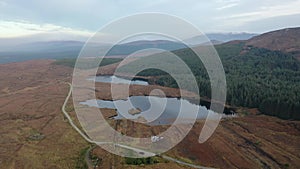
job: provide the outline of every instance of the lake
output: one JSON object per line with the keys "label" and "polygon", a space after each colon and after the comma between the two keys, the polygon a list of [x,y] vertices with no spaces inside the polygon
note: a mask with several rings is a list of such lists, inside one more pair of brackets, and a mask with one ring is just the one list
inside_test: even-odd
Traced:
{"label": "lake", "polygon": [[95,76],[97,77],[92,77],[87,79],[87,80],[91,80],[97,82],[111,83],[122,84],[128,84],[145,85],[149,85],[147,81],[139,80],[132,80],[132,81],[127,79],[115,76]]}
{"label": "lake", "polygon": [[[164,98],[153,96],[132,96],[125,100],[117,100],[113,101],[107,100],[88,100],[79,104],[81,104],[101,108],[117,109],[118,115],[114,119],[120,119],[124,118],[129,119],[136,119],[142,117],[147,120],[147,124],[152,125],[168,125],[173,123],[178,116],[183,122],[186,120],[191,119],[196,116],[193,112],[197,113],[197,119],[205,119],[209,111],[206,107],[194,104],[185,99],[171,98]],[[141,109],[141,114],[132,115],[129,113],[131,109]],[[183,111],[179,114],[180,110]]]}

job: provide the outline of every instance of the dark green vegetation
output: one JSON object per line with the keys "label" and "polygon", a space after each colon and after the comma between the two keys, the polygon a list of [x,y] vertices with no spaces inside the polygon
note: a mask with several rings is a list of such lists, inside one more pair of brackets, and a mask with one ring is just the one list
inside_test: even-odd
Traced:
{"label": "dark green vegetation", "polygon": [[141,164],[147,165],[159,163],[159,160],[155,158],[157,157],[140,158],[133,158],[125,157],[125,163],[129,165],[143,165]]}
{"label": "dark green vegetation", "polygon": [[[226,75],[227,87],[227,103],[233,106],[240,106],[254,108],[259,108],[259,110],[265,114],[271,115],[286,119],[300,119],[300,62],[295,59],[292,55],[287,54],[277,51],[273,51],[265,49],[248,46],[247,47],[243,42],[234,44],[230,43],[216,46],[218,52],[222,61]],[[200,95],[210,97],[211,90],[208,75],[200,59],[189,49],[182,49],[173,52],[177,55],[188,65],[194,74],[199,85]],[[154,83],[171,87],[177,87],[175,80],[166,73],[156,69],[142,71],[137,75],[150,76],[156,76]],[[150,57],[163,60],[164,54],[160,54]],[[132,67],[135,65],[130,63],[128,66]],[[190,90],[188,85],[184,88]],[[180,78],[185,78],[184,76]]]}
{"label": "dark green vegetation", "polygon": [[[75,65],[76,59],[66,58],[64,59],[59,59],[54,62],[54,64],[62,65],[72,67],[72,69]],[[87,59],[84,61],[80,62],[80,67],[85,68],[93,68],[98,66],[97,63],[97,59]],[[117,58],[103,58],[100,64],[100,66],[103,66],[119,62],[123,59]]]}
{"label": "dark green vegetation", "polygon": [[85,157],[86,153],[89,149],[89,147],[87,147],[81,150],[79,155],[76,161],[76,167],[74,168],[79,169],[88,169],[88,166],[85,160]]}
{"label": "dark green vegetation", "polygon": [[28,140],[33,141],[37,141],[42,140],[46,137],[41,133],[40,133],[37,131],[32,131],[29,137],[28,136]]}

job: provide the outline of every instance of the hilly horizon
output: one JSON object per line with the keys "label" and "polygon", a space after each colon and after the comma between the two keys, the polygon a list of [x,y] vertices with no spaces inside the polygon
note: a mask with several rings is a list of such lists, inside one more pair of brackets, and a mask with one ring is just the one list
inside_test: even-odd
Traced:
{"label": "hilly horizon", "polygon": [[246,46],[251,46],[256,47],[263,48],[276,51],[281,51],[285,53],[288,53],[294,56],[300,60],[300,27],[295,27],[293,28],[287,28],[273,31],[262,34],[258,36],[256,36],[250,39],[246,42]]}
{"label": "hilly horizon", "polygon": [[0,146],[0,169],[209,169],[300,169],[300,0],[283,1],[239,0],[188,1],[172,0],[141,1],[101,0],[70,1],[0,0]]}
{"label": "hilly horizon", "polygon": [[[41,41],[41,39],[38,41],[26,42],[27,41],[30,41],[30,37],[27,37],[24,43],[22,43],[22,39],[18,40],[18,38],[14,39],[10,39],[10,43],[6,43],[7,39],[0,40],[0,44],[5,44],[0,50],[0,63],[6,63],[11,62],[22,61],[39,58],[44,59],[71,58],[77,57],[81,49],[85,43],[84,41],[68,40],[61,40]],[[171,51],[187,47],[180,42],[166,40],[134,40],[136,41],[128,42],[116,45],[114,47],[110,52],[106,54],[107,56],[122,55],[127,55],[134,52],[142,49],[153,48],[158,48],[169,51]],[[250,38],[256,34],[238,33],[214,33],[206,35],[212,39],[210,39],[213,44],[219,44],[227,41],[231,39],[238,40],[242,40],[247,37]],[[195,45],[208,44],[208,41],[199,41],[196,37],[190,45]],[[95,43],[100,49],[108,45],[104,43]],[[187,39],[186,42],[192,42]],[[192,44],[196,42],[199,44]]]}
{"label": "hilly horizon", "polygon": [[[256,36],[248,40],[237,40],[215,45],[215,47],[221,59],[226,75],[228,87],[227,100],[228,105],[256,108],[262,113],[286,119],[291,119],[300,120],[299,110],[300,106],[300,97],[296,94],[300,92],[300,62],[296,51],[300,48],[300,44],[296,43],[290,43],[290,41],[300,42],[300,36],[298,36],[300,28],[287,28]],[[210,81],[203,65],[190,49],[189,48],[172,51],[189,65],[196,75],[199,85],[203,88],[199,92],[204,96],[210,98]],[[162,72],[153,70],[149,72],[146,71],[139,74],[141,76],[157,76],[156,81],[157,84],[169,87],[178,87],[174,79]],[[148,57],[150,63],[163,57],[164,53],[152,55]],[[137,67],[142,64],[137,61],[129,64],[129,67]],[[272,48],[267,48],[272,44],[276,43],[276,47]],[[252,46],[258,39],[260,43]],[[194,48],[201,48],[201,46],[197,46]],[[293,49],[292,53],[290,49]]]}

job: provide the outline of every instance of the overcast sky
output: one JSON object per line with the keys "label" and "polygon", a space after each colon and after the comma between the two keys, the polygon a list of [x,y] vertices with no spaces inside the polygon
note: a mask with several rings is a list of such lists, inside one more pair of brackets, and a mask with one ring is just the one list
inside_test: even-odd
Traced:
{"label": "overcast sky", "polygon": [[146,12],[160,12],[174,15],[182,18],[197,26],[200,30],[206,33],[215,32],[243,32],[260,33],[282,28],[300,26],[300,0],[205,0],[53,0],[49,1],[33,0],[0,0],[0,38],[21,36],[39,33],[54,33],[68,34],[80,36],[88,36],[109,22],[118,18],[137,13]]}

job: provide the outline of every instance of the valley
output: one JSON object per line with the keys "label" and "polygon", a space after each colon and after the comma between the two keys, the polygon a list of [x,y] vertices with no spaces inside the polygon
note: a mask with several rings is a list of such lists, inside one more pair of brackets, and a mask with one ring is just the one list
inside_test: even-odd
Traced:
{"label": "valley", "polygon": [[[69,89],[66,83],[71,81],[71,67],[56,65],[50,60],[40,60],[15,63],[1,65],[1,91],[0,95],[1,111],[1,143],[0,148],[1,168],[46,168],[75,168],[78,163],[78,159],[82,150],[89,146],[81,137],[68,123],[60,110]],[[165,154],[169,156],[183,161],[208,167],[223,168],[299,168],[299,161],[300,122],[291,120],[282,120],[277,118],[259,114],[256,109],[241,109],[238,113],[239,117],[228,119],[223,119],[213,136],[203,144],[199,144],[197,140],[204,121],[197,121],[192,130],[181,143]],[[117,130],[127,135],[138,136],[149,136],[165,130],[168,126],[151,127],[127,120],[113,120],[112,124]],[[125,159],[111,154],[97,146],[91,153],[103,161],[98,164],[98,168],[109,168],[113,166],[117,168],[139,168],[139,166],[125,164]],[[137,95],[143,95],[155,88],[159,88],[169,95],[176,97],[178,93],[177,89],[150,85],[141,87],[134,86],[132,91]],[[159,163],[143,166],[146,168],[190,168],[158,157]],[[100,82],[96,84],[101,91],[99,98],[110,99],[109,90],[109,84]],[[37,133],[44,136],[40,139],[33,140],[29,139],[31,135],[38,135]],[[67,108],[72,117],[75,118],[70,101]],[[113,114],[110,109],[105,109],[104,114]],[[111,69],[106,65],[105,70]],[[23,83],[15,83],[20,80]]]}

